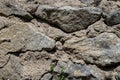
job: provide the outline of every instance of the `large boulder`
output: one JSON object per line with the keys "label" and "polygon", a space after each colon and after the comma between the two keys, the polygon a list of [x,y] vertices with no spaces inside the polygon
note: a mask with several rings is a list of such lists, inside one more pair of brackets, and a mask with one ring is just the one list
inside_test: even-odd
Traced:
{"label": "large boulder", "polygon": [[41,33],[34,27],[30,24],[15,24],[11,26],[10,26],[7,28],[3,30],[1,30],[0,35],[0,39],[1,43],[0,46],[1,50],[3,50],[9,52],[13,52],[18,51],[22,49],[23,50],[31,50],[35,51],[36,50],[41,51],[43,49],[49,49],[47,50],[53,49],[55,45],[55,41]]}
{"label": "large boulder", "polygon": [[77,31],[83,29],[85,29],[90,25],[97,21],[101,18],[101,9],[93,7],[85,7],[81,8],[75,7],[66,6],[57,8],[50,6],[42,5],[44,6],[39,6],[36,12],[35,11],[35,15],[41,19],[43,19],[47,21],[52,24],[56,25],[64,31],[67,32],[72,32]]}
{"label": "large boulder", "polygon": [[116,64],[120,62],[120,50],[119,52],[120,48],[120,40],[115,34],[111,33],[102,33],[98,36],[93,38],[83,38],[85,39],[77,38],[73,38],[67,41],[66,41],[64,46],[70,51],[70,48],[72,52],[69,53],[74,53],[72,54],[76,53],[76,57],[81,58],[87,62],[88,63],[97,64],[95,65],[100,66],[102,67]]}
{"label": "large boulder", "polygon": [[8,27],[1,30],[0,33],[0,67],[4,67],[6,64],[8,60],[9,57],[10,56],[5,54],[12,54],[10,53],[17,55],[21,52],[26,51],[36,51],[47,50],[51,50],[53,49],[55,45],[55,41],[52,39],[44,35],[37,30],[35,26],[34,28],[31,24],[16,23],[16,24],[9,26]]}

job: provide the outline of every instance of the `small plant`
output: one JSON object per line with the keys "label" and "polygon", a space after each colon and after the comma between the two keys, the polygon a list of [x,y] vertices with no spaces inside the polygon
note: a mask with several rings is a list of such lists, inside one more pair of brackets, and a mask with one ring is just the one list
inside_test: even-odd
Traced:
{"label": "small plant", "polygon": [[[65,76],[64,69],[65,68],[61,67],[61,73],[60,74],[57,78],[57,80],[65,80]],[[53,73],[53,75],[57,73],[54,71],[54,65],[52,64],[50,64],[50,71],[52,75]]]}
{"label": "small plant", "polygon": [[57,80],[65,80],[65,76],[64,69],[62,66],[61,71],[60,77],[59,75]]}
{"label": "small plant", "polygon": [[53,73],[54,71],[54,65],[52,64],[50,64],[50,72]]}

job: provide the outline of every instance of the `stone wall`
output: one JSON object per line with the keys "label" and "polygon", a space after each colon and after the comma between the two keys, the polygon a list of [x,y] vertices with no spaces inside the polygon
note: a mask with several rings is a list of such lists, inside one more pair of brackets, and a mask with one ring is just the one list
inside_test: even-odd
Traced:
{"label": "stone wall", "polygon": [[0,80],[120,80],[120,0],[0,0]]}

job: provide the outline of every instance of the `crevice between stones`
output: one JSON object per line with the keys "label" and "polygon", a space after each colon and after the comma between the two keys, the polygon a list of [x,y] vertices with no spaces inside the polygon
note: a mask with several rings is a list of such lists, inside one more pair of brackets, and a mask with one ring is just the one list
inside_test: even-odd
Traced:
{"label": "crevice between stones", "polygon": [[11,40],[9,39],[3,39],[5,40],[1,40],[0,43],[1,44],[5,42],[11,42]]}
{"label": "crevice between stones", "polygon": [[85,64],[90,65],[95,65],[100,69],[104,71],[112,71],[119,66],[120,66],[120,62],[116,63],[107,64],[104,66],[103,66],[99,64],[91,63],[85,60],[84,59]]}
{"label": "crevice between stones", "polygon": [[41,80],[44,76],[45,75],[51,72],[49,71],[44,73],[43,73],[40,78],[39,80]]}

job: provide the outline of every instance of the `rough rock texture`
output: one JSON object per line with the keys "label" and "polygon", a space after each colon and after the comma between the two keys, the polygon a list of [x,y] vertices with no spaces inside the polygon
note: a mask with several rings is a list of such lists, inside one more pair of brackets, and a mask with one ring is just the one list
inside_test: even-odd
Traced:
{"label": "rough rock texture", "polygon": [[120,80],[120,8],[120,0],[0,0],[0,58],[0,80]]}
{"label": "rough rock texture", "polygon": [[34,29],[32,25],[28,24],[16,24],[12,25],[5,29],[1,30],[0,35],[1,40],[0,38],[1,43],[0,46],[1,46],[1,50],[7,52],[2,54],[5,54],[9,52],[25,51],[29,50],[34,51],[41,51],[43,49],[53,49],[55,45],[55,41],[44,35],[36,30],[36,26]]}
{"label": "rough rock texture", "polygon": [[77,38],[73,38],[65,42],[65,47],[68,48],[72,49],[74,53],[75,52],[79,54],[78,55],[77,57],[81,57],[82,58],[86,61],[90,63],[95,64],[99,66],[105,66],[115,64],[120,62],[119,58],[120,56],[119,45],[120,47],[120,40],[115,34],[111,33],[101,33],[101,34],[94,38],[89,38],[81,40],[82,39]]}
{"label": "rough rock texture", "polygon": [[[102,76],[105,76],[101,73],[103,72],[98,69],[97,68],[96,66],[92,66],[92,68],[90,65],[88,66],[84,64],[75,64],[69,61],[68,62],[64,62],[60,61],[56,64],[58,65],[54,68],[54,72],[55,71],[59,73],[61,73],[61,66],[64,70],[64,73],[68,74],[67,78],[70,79],[70,78],[73,79],[80,79],[84,80],[84,79],[88,80],[99,79],[103,80],[105,78]],[[97,77],[96,75],[97,73]],[[97,72],[98,71],[100,72]]]}
{"label": "rough rock texture", "polygon": [[7,16],[13,15],[22,17],[28,19],[32,19],[32,16],[26,11],[19,7],[20,6],[16,3],[14,3],[16,2],[12,0],[11,2],[6,0],[5,2],[3,1],[0,2],[0,6],[1,10],[0,11],[0,15]]}
{"label": "rough rock texture", "polygon": [[86,29],[87,27],[88,26],[95,22],[99,20],[101,16],[101,10],[99,8],[91,7],[78,8],[67,6],[59,8],[55,8],[50,6],[39,6],[36,12],[35,13],[36,16],[42,19],[44,19],[51,23],[51,24],[55,24],[56,25],[60,28],[66,32],[70,32],[77,31],[82,29]]}
{"label": "rough rock texture", "polygon": [[111,26],[116,25],[120,23],[120,9],[116,9],[118,10],[115,10],[108,15],[105,21],[107,25]]}

